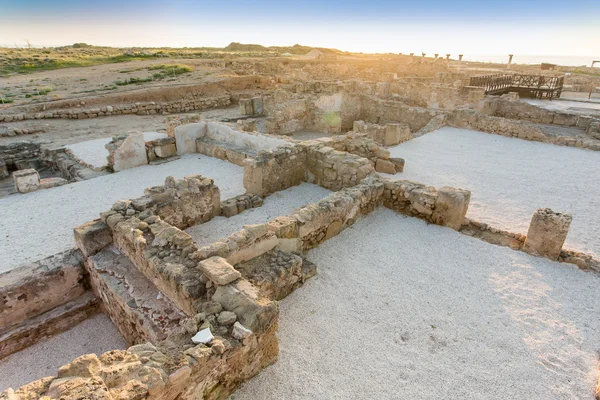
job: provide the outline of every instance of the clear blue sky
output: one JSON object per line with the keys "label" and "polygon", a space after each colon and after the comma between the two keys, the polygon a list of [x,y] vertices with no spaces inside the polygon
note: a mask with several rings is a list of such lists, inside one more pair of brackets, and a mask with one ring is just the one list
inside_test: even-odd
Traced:
{"label": "clear blue sky", "polygon": [[269,45],[291,45],[297,43],[313,46],[332,47],[353,51],[374,52],[407,52],[493,54],[533,54],[600,55],[600,0],[478,0],[411,0],[354,0],[350,1],[300,0],[211,0],[203,1],[181,0],[100,0],[0,0],[0,45],[23,45],[27,39],[35,46],[61,45],[76,42],[126,47],[131,46],[224,46],[233,41]]}

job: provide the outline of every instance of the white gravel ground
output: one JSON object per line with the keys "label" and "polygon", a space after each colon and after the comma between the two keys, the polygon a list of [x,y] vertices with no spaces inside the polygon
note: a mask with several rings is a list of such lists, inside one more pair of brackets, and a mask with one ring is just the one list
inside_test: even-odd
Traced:
{"label": "white gravel ground", "polygon": [[239,400],[308,399],[594,399],[593,391],[598,375],[598,351],[600,347],[600,278],[568,264],[562,264],[489,244],[444,228],[400,215],[386,209],[380,209],[309,253],[308,258],[317,264],[318,274],[281,303],[279,328],[280,350],[279,361],[240,388],[231,398]]}
{"label": "white gravel ground", "polygon": [[566,212],[574,216],[566,243],[567,247],[600,255],[600,152],[527,141],[474,131],[446,127],[389,149],[392,156],[405,158],[406,166],[403,173],[394,175],[395,178],[412,180],[438,187],[445,186],[460,187],[471,191],[471,201],[467,216],[499,228],[526,235],[532,214],[536,209],[548,207],[558,212]]}
{"label": "white gravel ground", "polygon": [[217,217],[205,223],[187,229],[186,232],[191,235],[198,246],[204,246],[226,237],[240,230],[245,225],[265,223],[279,216],[287,215],[296,209],[304,206],[309,203],[316,202],[330,195],[331,191],[314,184],[304,183],[273,194],[265,198],[263,206],[247,210],[242,213],[229,218],[223,217]]}
{"label": "white gravel ground", "polygon": [[75,326],[69,330],[42,342],[36,344],[4,359],[0,360],[0,392],[10,387],[14,389],[32,381],[49,376],[55,376],[59,367],[70,362],[75,358],[84,354],[94,353],[98,355],[110,350],[119,349],[126,349],[128,345],[106,314],[98,314]]}
{"label": "white gravel ground", "polygon": [[159,165],[139,167],[85,181],[45,190],[24,194],[15,194],[0,200],[0,272],[7,271],[25,263],[46,257],[74,246],[73,228],[85,222],[98,217],[100,212],[106,211],[118,200],[139,197],[147,187],[164,184],[165,178],[170,175],[180,178],[192,174],[201,174],[214,179],[221,192],[222,200],[244,193],[243,182],[243,168],[225,161],[198,154],[189,154],[175,161]]}
{"label": "white gravel ground", "polygon": [[[113,139],[110,137],[98,139],[85,141],[65,146],[67,148],[79,159],[96,168],[101,168],[107,165],[108,150],[104,146]],[[167,134],[155,132],[144,132],[145,141],[149,141],[167,137]]]}

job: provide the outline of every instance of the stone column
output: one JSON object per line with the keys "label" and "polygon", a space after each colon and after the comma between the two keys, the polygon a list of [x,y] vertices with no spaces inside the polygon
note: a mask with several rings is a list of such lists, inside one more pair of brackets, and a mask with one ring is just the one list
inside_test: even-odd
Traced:
{"label": "stone column", "polygon": [[458,61],[461,62],[463,57],[463,54],[459,54],[458,57],[459,57]]}
{"label": "stone column", "polygon": [[507,66],[508,65],[510,66],[512,62],[513,56],[513,54],[509,54],[509,58],[508,62]]}
{"label": "stone column", "polygon": [[548,258],[552,260],[557,260],[559,256],[564,242],[568,233],[569,227],[572,220],[572,216],[568,214],[564,214],[553,212],[550,208],[536,210],[531,221],[523,249],[527,253]]}
{"label": "stone column", "polygon": [[446,61],[449,61],[449,59],[451,55],[452,54],[446,54]]}

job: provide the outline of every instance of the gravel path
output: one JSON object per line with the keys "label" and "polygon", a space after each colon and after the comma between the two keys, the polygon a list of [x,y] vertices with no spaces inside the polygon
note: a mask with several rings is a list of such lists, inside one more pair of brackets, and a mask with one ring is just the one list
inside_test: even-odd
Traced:
{"label": "gravel path", "polygon": [[306,399],[593,399],[593,389],[598,378],[597,352],[600,347],[600,308],[599,277],[576,268],[490,244],[414,218],[409,218],[385,209],[380,209],[309,253],[309,259],[317,264],[318,274],[281,303],[279,328],[280,350],[279,361],[240,388],[232,397],[238,400]]}
{"label": "gravel path", "polygon": [[314,184],[304,183],[273,194],[265,198],[263,206],[247,210],[242,213],[229,218],[223,217],[217,217],[203,224],[189,228],[185,231],[191,235],[198,246],[205,246],[240,230],[244,225],[265,223],[279,216],[287,215],[296,209],[312,202],[316,202],[329,195],[331,191]]}
{"label": "gravel path", "polygon": [[[67,148],[79,159],[96,168],[100,168],[107,165],[108,150],[104,146],[111,141],[112,137],[98,139],[85,141],[65,146]],[[166,133],[150,132],[144,132],[144,137],[146,142],[162,138],[168,137]]]}
{"label": "gravel path", "polygon": [[225,199],[244,193],[243,182],[243,168],[221,160],[197,154],[192,154],[175,161],[159,165],[139,167],[85,181],[27,194],[15,194],[0,200],[0,272],[7,271],[25,263],[43,258],[74,246],[73,228],[85,222],[98,217],[100,212],[106,211],[118,200],[139,197],[147,187],[164,184],[165,178],[170,175],[180,178],[192,174],[200,174],[213,178],[221,191],[221,197]]}
{"label": "gravel path", "polygon": [[452,186],[471,190],[471,202],[467,216],[506,230],[526,234],[532,214],[536,209],[548,207],[558,212],[572,213],[573,220],[565,246],[600,256],[600,174],[600,152],[527,141],[474,131],[451,128],[443,128],[389,149],[392,156],[405,158],[406,162],[404,173],[395,175],[396,178],[409,179],[435,186]]}
{"label": "gravel path", "polygon": [[0,360],[0,392],[10,387],[14,389],[35,380],[49,376],[55,376],[59,367],[84,354],[94,353],[98,355],[110,350],[119,349],[126,349],[128,345],[106,314],[98,314],[75,326],[69,330],[58,335],[29,347],[4,359]]}

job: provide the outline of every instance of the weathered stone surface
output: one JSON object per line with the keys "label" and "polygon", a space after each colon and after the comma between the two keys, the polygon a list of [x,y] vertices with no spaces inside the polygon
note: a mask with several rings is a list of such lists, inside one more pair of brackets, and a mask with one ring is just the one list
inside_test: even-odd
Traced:
{"label": "weathered stone surface", "polygon": [[572,219],[571,215],[558,213],[554,212],[550,209],[538,209],[533,215],[524,245],[523,250],[531,254],[548,258],[553,260],[557,260],[561,252],[562,247],[566,238]]}
{"label": "weathered stone surface", "polygon": [[443,187],[438,190],[438,195],[435,202],[435,208],[433,211],[432,218],[435,224],[449,227],[456,230],[460,229],[465,216],[467,212],[470,200],[470,192],[466,190],[458,189],[450,187]]}
{"label": "weathered stone surface", "polygon": [[132,134],[122,135],[113,137],[113,140],[105,146],[109,152],[109,156],[107,157],[108,165],[115,171],[119,171],[136,167],[148,164],[148,159],[146,151],[145,141],[143,133],[134,133]]}
{"label": "weathered stone surface", "polygon": [[27,193],[35,191],[40,188],[40,177],[38,172],[34,169],[25,169],[13,172],[13,177],[15,184],[16,190],[20,193]]}
{"label": "weathered stone surface", "polygon": [[240,278],[241,274],[230,265],[227,260],[221,257],[211,257],[211,258],[201,261],[200,265],[204,273],[207,277],[209,279],[217,285],[226,285]]}
{"label": "weathered stone surface", "polygon": [[379,158],[376,162],[375,169],[378,173],[379,172],[390,174],[395,174],[396,170],[395,165],[391,161]]}
{"label": "weathered stone surface", "polygon": [[64,185],[69,183],[66,179],[58,177],[52,177],[50,178],[46,178],[40,179],[40,188],[43,189],[47,189]]}
{"label": "weathered stone surface", "polygon": [[33,318],[54,308],[74,300],[85,292],[83,280],[82,254],[75,248],[4,273],[0,275],[0,325],[1,329],[6,329]]}
{"label": "weathered stone surface", "polygon": [[74,229],[75,242],[77,247],[79,248],[85,257],[90,257],[112,242],[112,234],[108,225],[99,219],[97,220],[90,221]]}
{"label": "weathered stone surface", "polygon": [[248,280],[240,279],[235,282],[228,285],[218,287],[213,296],[213,300],[219,302],[225,310],[234,312],[239,322],[254,331],[262,330],[271,325],[276,319],[278,315],[279,309],[277,304],[261,297],[257,288],[252,285]]}

